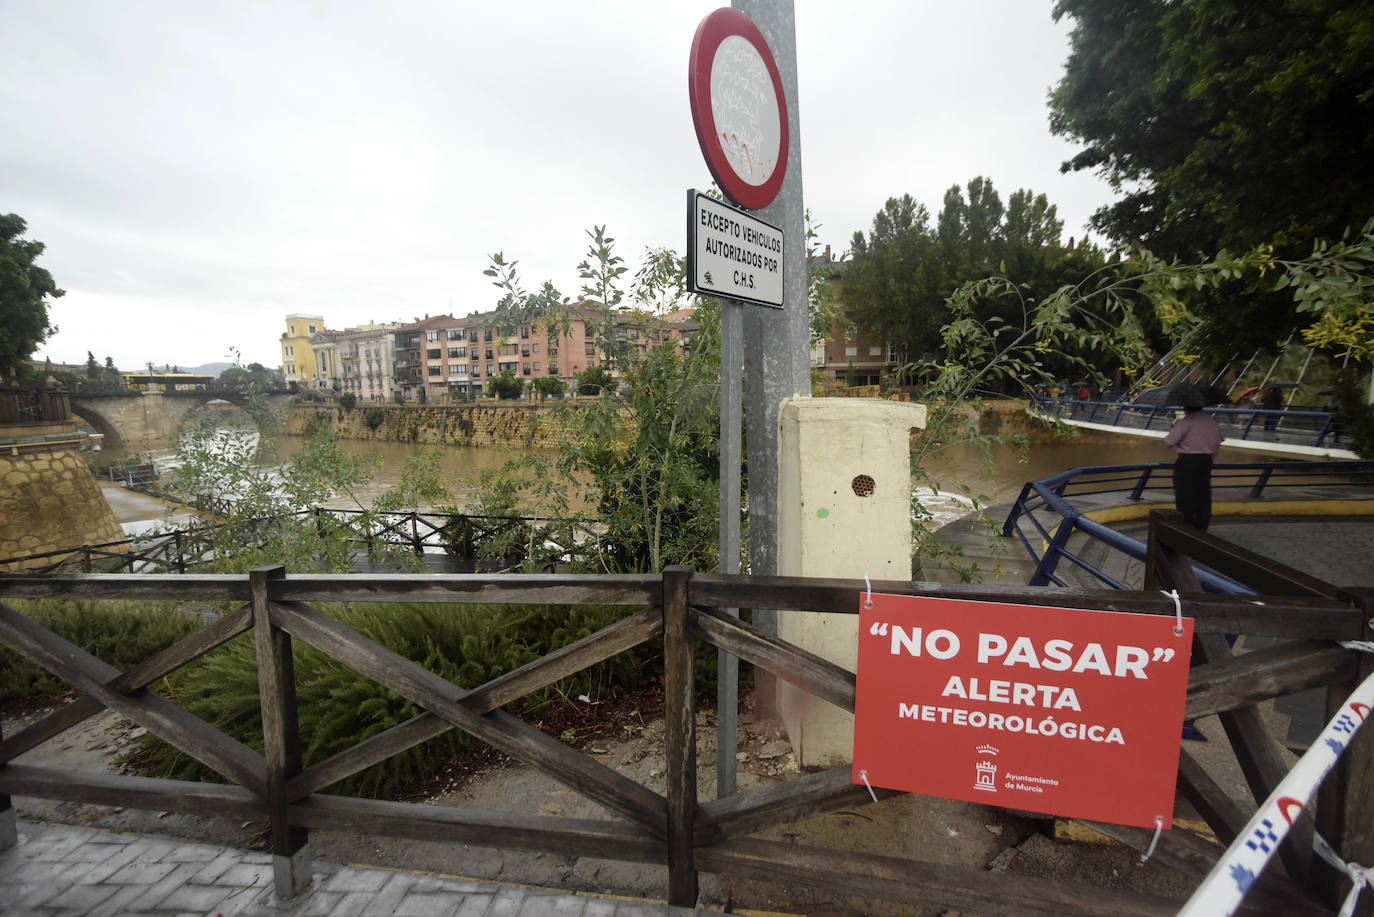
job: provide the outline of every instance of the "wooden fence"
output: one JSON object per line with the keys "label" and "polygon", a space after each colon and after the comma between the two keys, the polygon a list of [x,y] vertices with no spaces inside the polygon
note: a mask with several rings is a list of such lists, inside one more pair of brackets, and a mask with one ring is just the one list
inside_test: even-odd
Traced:
{"label": "wooden fence", "polygon": [[[725,614],[721,608],[773,609],[784,613],[856,613],[863,581],[703,575],[681,567],[639,576],[285,575],[281,568],[263,568],[246,575],[120,575],[0,578],[0,598],[237,601],[239,608],[122,674],[0,603],[0,643],[47,668],[81,693],[67,705],[0,744],[0,817],[15,795],[269,821],[278,893],[294,894],[309,880],[308,831],[365,826],[372,833],[667,865],[670,904],[694,905],[699,870],[822,889],[835,894],[951,907],[983,914],[1170,914],[1181,902],[1164,897],[846,850],[802,846],[749,837],[766,828],[868,803],[868,789],[854,785],[847,765],[709,802],[696,798],[694,641],[703,640],[848,711],[855,707],[855,674]],[[1259,799],[1284,774],[1283,758],[1254,705],[1278,696],[1325,685],[1334,704],[1370,663],[1332,641],[1367,638],[1374,615],[1374,594],[1340,591],[1160,516],[1152,519],[1150,575],[1154,586],[1180,585],[1198,637],[1186,704],[1189,719],[1217,713]],[[311,606],[319,601],[626,606],[626,617],[601,631],[471,690],[462,688],[358,634]],[[503,705],[660,635],[665,651],[666,794],[660,795],[502,710]],[[347,798],[318,791],[451,728],[461,729],[602,805],[614,818],[580,819]],[[307,768],[303,764],[290,649],[298,639],[416,703],[427,712]],[[83,772],[8,763],[106,706],[188,753],[230,781],[223,785]],[[156,681],[237,635],[253,631],[258,661],[265,754],[258,754],[149,689]],[[1315,822],[1348,861],[1374,862],[1374,736],[1364,732],[1323,788]],[[1172,616],[1175,602],[1157,591],[1073,593],[1051,589],[874,582],[874,591]],[[1344,890],[1312,863],[1309,845],[1289,835],[1281,869],[1270,869],[1255,885],[1246,904],[1255,913],[1330,914],[1324,900]],[[1224,843],[1248,818],[1247,805],[1230,797],[1185,749],[1180,759],[1178,786]],[[1215,841],[1177,827],[1161,836],[1153,857],[1200,880],[1223,850]],[[1190,556],[1261,590],[1261,597],[1211,596],[1190,588]],[[1288,641],[1273,648],[1232,656],[1225,634],[1263,635]],[[1152,840],[1149,830],[1090,823],[1125,844],[1143,850]]]}

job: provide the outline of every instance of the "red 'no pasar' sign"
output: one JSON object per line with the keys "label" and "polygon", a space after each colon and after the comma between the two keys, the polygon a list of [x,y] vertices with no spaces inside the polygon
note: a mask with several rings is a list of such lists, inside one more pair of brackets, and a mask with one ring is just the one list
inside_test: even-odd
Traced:
{"label": "red 'no pasar' sign", "polygon": [[872,785],[1023,810],[1154,828],[1158,815],[1171,824],[1192,638],[1192,619],[1184,619],[1180,635],[1173,617],[873,594],[869,608],[861,595],[855,726],[853,781]]}

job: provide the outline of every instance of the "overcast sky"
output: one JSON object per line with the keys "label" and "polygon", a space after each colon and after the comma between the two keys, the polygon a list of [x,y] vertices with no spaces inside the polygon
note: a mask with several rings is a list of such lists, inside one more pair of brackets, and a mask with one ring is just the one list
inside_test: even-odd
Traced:
{"label": "overcast sky", "polygon": [[[52,310],[61,331],[37,351],[55,362],[84,362],[88,349],[129,369],[153,361],[191,366],[225,359],[232,346],[248,361],[278,366],[286,313],[320,313],[330,327],[490,309],[498,295],[482,272],[494,251],[518,260],[527,289],[550,279],[565,295],[576,296],[587,227],[605,223],[633,270],[646,246],[685,247],[685,189],[710,185],[692,125],[685,78],[692,35],[716,0],[661,2],[248,2],[220,3],[5,0],[0,5],[0,212],[17,212],[47,249],[41,261],[67,293]],[[1057,171],[1072,149],[1048,132],[1046,97],[1067,57],[1069,22],[1053,23],[1050,0],[988,0],[831,3],[796,0],[804,202],[821,226],[821,241],[842,252],[889,196],[910,192],[936,213],[946,188],[981,174],[991,178],[1004,198],[1021,186],[1048,194],[1074,237],[1111,192],[1097,177]]]}

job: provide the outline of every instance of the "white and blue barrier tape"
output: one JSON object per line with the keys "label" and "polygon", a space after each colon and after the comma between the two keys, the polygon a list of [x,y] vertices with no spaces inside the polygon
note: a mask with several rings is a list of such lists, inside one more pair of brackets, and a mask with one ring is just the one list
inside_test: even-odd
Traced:
{"label": "white and blue barrier tape", "polygon": [[[1317,739],[1265,801],[1179,912],[1180,917],[1212,917],[1233,914],[1321,782],[1334,766],[1374,707],[1374,676],[1370,676],[1359,685]],[[1340,912],[1340,917],[1350,917],[1360,892],[1369,883],[1363,867],[1343,861],[1326,842],[1318,837],[1314,843],[1317,852],[1350,878],[1352,887]],[[1340,644],[1349,649],[1374,652],[1374,642],[1352,641]]]}

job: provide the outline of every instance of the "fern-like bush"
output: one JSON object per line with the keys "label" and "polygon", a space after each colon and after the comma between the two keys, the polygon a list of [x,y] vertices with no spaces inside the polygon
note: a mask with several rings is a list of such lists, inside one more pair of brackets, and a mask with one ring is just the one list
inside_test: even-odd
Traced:
{"label": "fern-like bush", "polygon": [[[179,613],[174,603],[89,602],[56,600],[21,600],[8,603],[30,619],[122,671],[131,667],[193,632],[199,625],[195,619]],[[65,683],[45,670],[7,649],[0,647],[0,704],[22,698],[57,695],[71,689]]]}
{"label": "fern-like bush", "polygon": [[[356,631],[462,687],[472,688],[611,624],[627,612],[614,607],[456,606],[421,604],[321,605],[319,610]],[[293,644],[297,699],[304,763],[308,767],[424,712],[415,705],[297,640]],[[252,634],[244,634],[188,667],[170,680],[175,702],[258,751],[263,747],[257,676]],[[384,798],[434,772],[473,739],[455,729],[352,776],[329,791]],[[642,646],[638,652],[625,653],[514,704],[516,714],[581,692],[602,697],[614,684],[631,691],[661,671],[661,651]],[[140,753],[140,760],[159,775],[181,779],[215,779],[198,762],[153,738]]]}

